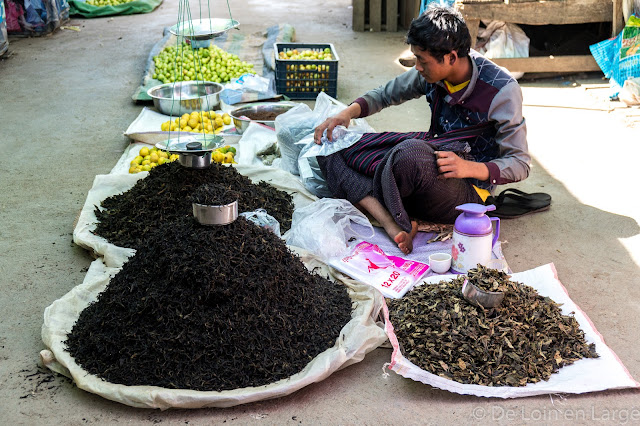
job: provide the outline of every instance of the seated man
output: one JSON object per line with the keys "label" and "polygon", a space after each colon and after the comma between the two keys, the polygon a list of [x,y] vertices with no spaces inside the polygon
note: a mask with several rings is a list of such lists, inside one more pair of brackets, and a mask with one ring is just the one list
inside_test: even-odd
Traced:
{"label": "seated man", "polygon": [[412,22],[405,38],[416,58],[415,67],[357,99],[340,113],[329,118],[315,129],[315,142],[319,144],[325,129],[327,139],[332,140],[332,131],[338,125],[348,127],[351,119],[369,116],[387,107],[425,96],[432,112],[429,132],[396,133],[390,132],[365,134],[354,146],[318,160],[330,190],[335,197],[346,199],[375,218],[406,255],[411,252],[417,225],[411,218],[441,223],[453,223],[458,214],[454,207],[466,203],[483,203],[497,185],[519,181],[528,177],[530,166],[526,137],[526,127],[522,112],[522,93],[517,81],[503,69],[470,48],[470,35],[462,17],[457,11],[441,6],[432,6]]}

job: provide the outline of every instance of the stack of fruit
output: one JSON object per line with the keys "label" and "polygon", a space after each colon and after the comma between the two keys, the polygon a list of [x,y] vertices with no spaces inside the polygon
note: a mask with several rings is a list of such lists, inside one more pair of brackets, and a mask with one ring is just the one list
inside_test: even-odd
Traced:
{"label": "stack of fruit", "polygon": [[214,111],[207,111],[195,112],[195,111],[190,114],[186,113],[173,121],[168,121],[161,124],[161,131],[182,132],[189,132],[209,134],[219,133],[222,129],[224,125],[229,125],[231,122],[231,118],[228,113],[219,114]]}
{"label": "stack of fruit", "polygon": [[144,147],[140,149],[139,153],[130,163],[129,173],[137,173],[143,171],[148,171],[157,166],[165,163],[174,161],[178,159],[178,154],[170,154],[155,147],[150,148]]}
{"label": "stack of fruit", "polygon": [[212,152],[212,162],[223,163],[235,163],[234,159],[236,152],[235,148],[228,145],[218,148]]}
{"label": "stack of fruit", "polygon": [[135,0],[86,0],[86,4],[87,4],[98,7],[111,6],[115,6],[133,1]]}
{"label": "stack of fruit", "polygon": [[231,54],[212,44],[207,48],[193,49],[187,42],[180,45],[166,47],[154,58],[154,70],[152,77],[165,83],[194,80],[209,81],[220,83],[224,83],[247,73],[255,74],[254,65],[240,60],[237,55]]}

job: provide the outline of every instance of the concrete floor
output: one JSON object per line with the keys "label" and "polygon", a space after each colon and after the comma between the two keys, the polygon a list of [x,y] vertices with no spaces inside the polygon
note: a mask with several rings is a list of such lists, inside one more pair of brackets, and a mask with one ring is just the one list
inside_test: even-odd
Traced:
{"label": "concrete floor", "polygon": [[[10,38],[9,55],[0,61],[0,114],[1,120],[0,195],[0,313],[0,421],[4,424],[250,424],[462,424],[492,421],[500,423],[571,423],[569,415],[582,409],[588,421],[623,423],[640,420],[640,393],[633,389],[578,395],[555,395],[513,400],[485,399],[448,393],[398,376],[383,377],[382,365],[390,359],[390,349],[376,349],[361,362],[285,398],[226,409],[157,411],[131,408],[79,390],[66,379],[38,368],[38,353],[43,347],[40,335],[44,308],[82,282],[92,257],[72,242],[73,225],[96,175],[109,173],[127,145],[123,132],[143,108],[130,100],[141,80],[149,50],[161,38],[163,28],[176,23],[178,1],[166,0],[153,14],[70,21],[82,31],[61,30],[42,38]],[[552,262],[571,297],[586,313],[634,378],[640,379],[640,348],[637,337],[640,315],[640,250],[637,160],[640,156],[640,111],[607,100],[606,81],[596,74],[522,81],[530,147],[535,162],[530,179],[514,186],[529,191],[541,190],[553,195],[553,207],[547,212],[503,222],[501,241],[510,266],[516,273]],[[238,0],[231,3],[233,17],[241,22],[241,30],[251,35],[279,22],[293,24],[300,42],[333,42],[340,56],[338,99],[346,103],[404,70],[395,60],[404,50],[403,33],[356,33],[352,31],[350,0],[315,2],[301,0],[277,1]],[[377,130],[425,130],[426,106],[421,99],[381,113],[367,120]],[[211,1],[212,10],[226,11],[226,3]]]}

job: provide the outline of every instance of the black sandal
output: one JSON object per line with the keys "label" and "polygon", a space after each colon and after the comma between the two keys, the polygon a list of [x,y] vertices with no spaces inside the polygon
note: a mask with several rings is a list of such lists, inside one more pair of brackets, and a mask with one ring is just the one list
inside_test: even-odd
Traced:
{"label": "black sandal", "polygon": [[496,206],[496,210],[487,212],[489,216],[497,217],[506,219],[524,216],[528,214],[544,211],[549,209],[551,204],[551,195],[544,193],[527,193],[515,188],[508,188],[503,191],[496,197],[489,196],[484,205],[492,204]]}

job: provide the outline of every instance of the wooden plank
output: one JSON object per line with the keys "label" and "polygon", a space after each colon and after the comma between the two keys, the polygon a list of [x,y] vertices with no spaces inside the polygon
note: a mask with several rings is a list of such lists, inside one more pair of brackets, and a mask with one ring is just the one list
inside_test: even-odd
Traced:
{"label": "wooden plank", "polygon": [[569,55],[567,56],[531,57],[527,58],[492,58],[491,61],[507,69],[511,72],[523,72],[527,73],[538,72],[580,72],[601,71],[592,55]]}
{"label": "wooden plank", "polygon": [[613,0],[613,6],[612,29],[612,37],[616,37],[624,28],[625,25],[623,13],[623,0]]}
{"label": "wooden plank", "polygon": [[612,22],[613,12],[612,0],[567,0],[569,1],[531,2],[526,3],[500,4],[470,4],[462,3],[458,6],[465,19],[498,20],[517,24],[538,25],[559,25],[598,22]]}
{"label": "wooden plank", "polygon": [[365,0],[352,0],[352,14],[353,12],[352,21],[352,27],[353,31],[358,31],[362,32],[365,28]]}
{"label": "wooden plank", "polygon": [[371,30],[377,32],[381,31],[382,25],[382,0],[369,0],[369,24]]}
{"label": "wooden plank", "polygon": [[475,48],[475,46],[477,42],[477,38],[479,30],[479,26],[480,20],[474,19],[467,19],[466,22],[467,27],[469,31],[471,39],[471,48]]}
{"label": "wooden plank", "polygon": [[386,0],[386,25],[385,29],[389,32],[396,32],[398,29],[398,0]]}

